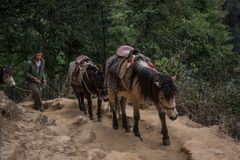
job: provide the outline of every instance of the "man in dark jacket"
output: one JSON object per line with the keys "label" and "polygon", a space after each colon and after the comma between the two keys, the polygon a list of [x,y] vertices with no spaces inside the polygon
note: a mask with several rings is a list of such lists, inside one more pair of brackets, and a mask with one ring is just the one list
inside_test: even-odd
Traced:
{"label": "man in dark jacket", "polygon": [[41,99],[41,88],[46,85],[45,73],[44,75],[45,62],[43,58],[42,57],[42,50],[43,49],[39,48],[35,51],[34,57],[30,60],[27,63],[26,71],[26,75],[27,87],[31,90],[33,95],[32,95],[35,102],[34,103],[34,109],[39,110],[43,112],[44,110],[43,105]]}

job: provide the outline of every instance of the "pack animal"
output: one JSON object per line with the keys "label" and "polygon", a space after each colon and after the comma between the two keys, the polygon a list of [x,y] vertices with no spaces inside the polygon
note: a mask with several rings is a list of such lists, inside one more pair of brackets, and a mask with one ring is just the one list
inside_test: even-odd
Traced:
{"label": "pack animal", "polygon": [[94,119],[93,116],[92,102],[91,95],[96,95],[97,97],[97,115],[99,123],[102,119],[101,109],[102,101],[103,100],[104,100],[105,91],[103,87],[104,77],[104,72],[102,67],[101,66],[97,66],[90,58],[84,55],[80,55],[76,60],[71,62],[69,66],[68,77],[68,81],[69,85],[71,85],[75,93],[79,103],[79,107],[80,111],[82,111],[86,114],[87,114],[87,110],[86,110],[84,102],[84,98],[86,98],[88,103],[88,111],[89,117],[92,121]]}
{"label": "pack animal", "polygon": [[[134,60],[128,60],[132,55],[121,57],[120,58],[119,54],[109,57],[106,62],[105,69],[105,83],[108,93],[109,103],[112,113],[113,129],[119,129],[119,124],[117,112],[118,108],[118,97],[122,97],[120,103],[122,115],[122,125],[126,131],[130,131],[127,118],[126,111],[126,104],[128,99],[131,99],[133,102],[134,122],[133,131],[136,136],[142,139],[140,134],[138,125],[139,125],[140,114],[139,109],[140,105],[146,100],[152,101],[155,105],[161,122],[162,128],[161,132],[163,136],[162,140],[164,145],[170,145],[170,139],[168,135],[168,131],[166,121],[166,114],[171,120],[175,120],[178,115],[176,108],[175,97],[177,93],[177,88],[174,82],[175,78],[163,74],[156,70],[143,54],[135,53],[134,56]],[[116,60],[122,62],[118,64],[119,72],[114,71],[112,63],[113,56],[114,57],[122,60]],[[121,73],[123,69],[124,73]],[[129,62],[131,63],[129,66]]]}

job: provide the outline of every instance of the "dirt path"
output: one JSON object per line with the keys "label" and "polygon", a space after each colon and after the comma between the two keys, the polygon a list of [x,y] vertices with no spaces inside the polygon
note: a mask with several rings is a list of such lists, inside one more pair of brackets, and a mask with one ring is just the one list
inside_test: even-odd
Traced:
{"label": "dirt path", "polygon": [[[227,136],[217,132],[217,129],[204,127],[191,121],[186,118],[182,117],[173,122],[168,120],[171,143],[170,147],[161,145],[162,136],[160,134],[160,123],[155,108],[151,106],[148,110],[141,111],[140,132],[144,141],[141,141],[131,133],[127,133],[122,129],[116,131],[111,128],[111,119],[105,114],[101,123],[94,121],[90,121],[88,117],[79,112],[76,100],[62,98],[45,102],[45,105],[49,107],[42,115],[40,112],[33,111],[30,107],[33,103],[29,102],[25,102],[20,104],[23,108],[25,115],[25,121],[19,123],[20,129],[9,135],[11,139],[4,143],[4,147],[2,148],[3,158],[10,160],[13,159],[45,159],[51,159],[88,160],[176,160],[240,160],[240,146]],[[131,125],[132,123],[132,111],[129,105],[127,112]],[[107,104],[104,105],[106,109]]]}
{"label": "dirt path", "polygon": [[[181,149],[181,143],[178,141],[172,143],[174,144],[168,147],[161,145],[161,137],[159,133],[160,127],[153,125],[145,121],[141,121],[141,130],[144,140],[142,143],[138,138],[134,137],[132,133],[127,133],[122,129],[116,131],[111,128],[111,119],[105,115],[102,123],[89,121],[82,113],[79,117],[79,112],[77,107],[69,107],[54,112],[50,111],[45,112],[44,114],[51,118],[56,120],[59,126],[63,126],[70,130],[70,135],[76,145],[79,144],[79,148],[86,148],[87,150],[95,148],[96,149],[100,149],[106,153],[106,159],[127,159],[131,160],[140,159],[146,160],[144,159],[154,160],[158,159],[165,160],[176,160],[176,156],[180,160],[186,160],[187,156]],[[64,106],[76,106],[76,102],[67,100],[64,100]],[[87,145],[82,146],[82,139],[89,142],[90,147]],[[129,113],[131,108],[129,107],[128,116],[133,114]],[[129,118],[130,122],[132,123],[132,118]],[[158,120],[156,124],[159,125],[159,120]]]}

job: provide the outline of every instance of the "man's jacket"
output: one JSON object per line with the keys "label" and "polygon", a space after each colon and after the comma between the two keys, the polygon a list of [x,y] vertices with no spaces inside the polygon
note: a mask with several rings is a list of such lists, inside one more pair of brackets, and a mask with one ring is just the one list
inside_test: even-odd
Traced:
{"label": "man's jacket", "polygon": [[39,72],[38,71],[37,66],[34,60],[34,59],[27,61],[27,63],[25,71],[26,80],[29,82],[35,82],[33,81],[33,77],[34,77],[38,78],[42,83],[43,81],[44,79],[45,81],[45,75],[44,71],[45,65],[45,60],[43,59],[41,60],[41,64]]}

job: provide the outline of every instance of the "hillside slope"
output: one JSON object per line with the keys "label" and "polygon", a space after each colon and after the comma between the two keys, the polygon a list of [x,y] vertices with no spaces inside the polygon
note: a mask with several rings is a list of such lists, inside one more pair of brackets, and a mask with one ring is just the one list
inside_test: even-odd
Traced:
{"label": "hillside slope", "polygon": [[[133,160],[201,160],[240,160],[240,145],[227,136],[221,133],[215,128],[207,128],[195,123],[184,117],[179,118],[173,122],[168,119],[169,130],[171,141],[171,146],[163,146],[161,143],[162,136],[160,134],[160,122],[154,107],[141,111],[140,132],[144,141],[141,141],[131,133],[127,133],[122,129],[116,131],[111,128],[111,119],[106,113],[101,123],[89,120],[89,118],[81,113],[78,109],[76,100],[62,98],[44,102],[48,109],[43,113],[31,109],[32,102],[24,102],[17,105],[10,101],[0,92],[0,109],[2,114],[0,114],[0,136],[0,160],[13,160],[17,159],[22,160],[43,160],[47,159],[56,160],[66,159],[73,160],[99,160],[103,159],[108,160],[120,160],[124,159]],[[129,106],[127,112],[131,125],[133,120],[131,106]],[[14,106],[9,110],[3,115],[3,112],[10,106]],[[107,108],[107,104],[104,104],[104,111]],[[12,115],[6,113],[17,112]],[[95,99],[93,104],[96,104]]]}

